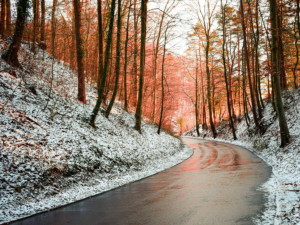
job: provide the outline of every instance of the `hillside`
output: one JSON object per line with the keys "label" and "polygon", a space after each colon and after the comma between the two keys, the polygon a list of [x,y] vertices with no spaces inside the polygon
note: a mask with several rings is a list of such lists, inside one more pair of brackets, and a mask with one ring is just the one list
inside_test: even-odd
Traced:
{"label": "hillside", "polygon": [[[91,86],[87,86],[87,104],[83,105],[76,100],[77,88],[76,75],[62,62],[56,61],[47,53],[40,50],[35,56],[28,50],[28,46],[23,45],[19,57],[23,67],[22,71],[8,65],[0,59],[0,140],[0,207],[0,223],[6,222],[88,197],[158,172],[179,163],[191,155],[191,150],[183,147],[179,139],[175,138],[164,132],[160,135],[156,134],[157,128],[153,125],[142,123],[143,134],[139,133],[133,129],[135,119],[133,114],[123,111],[120,106],[116,106],[108,119],[99,114],[96,123],[97,129],[92,128],[87,121],[97,96],[96,92]],[[2,51],[5,43],[1,42],[0,51]]]}
{"label": "hillside", "polygon": [[[228,122],[223,122],[217,127],[218,137],[216,140],[229,142],[235,144],[244,146],[250,149],[272,167],[273,174],[269,181],[261,187],[268,192],[266,207],[263,217],[256,223],[265,225],[270,224],[287,225],[300,224],[300,119],[300,89],[296,90],[285,91],[283,94],[284,106],[291,137],[291,143],[284,148],[280,148],[280,136],[277,116],[273,109],[270,101],[266,101],[262,123],[268,128],[262,136],[254,132],[254,124],[252,123],[248,129],[245,119],[242,116],[239,123],[238,120],[235,125],[236,126],[238,141],[233,141],[231,131]],[[212,139],[211,131],[201,130],[201,137]],[[197,136],[195,129],[184,134],[188,136]]]}

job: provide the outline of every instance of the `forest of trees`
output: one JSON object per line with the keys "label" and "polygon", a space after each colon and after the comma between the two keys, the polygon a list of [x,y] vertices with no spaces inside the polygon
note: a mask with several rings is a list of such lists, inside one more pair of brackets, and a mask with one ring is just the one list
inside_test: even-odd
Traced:
{"label": "forest of trees", "polygon": [[[257,132],[263,134],[267,127],[262,121],[263,111],[266,99],[271,99],[279,120],[282,147],[286,145],[290,138],[284,111],[281,90],[298,89],[299,83],[300,5],[299,0],[222,0],[208,1],[149,0],[71,0],[54,0],[49,2],[44,0],[20,0],[16,2],[8,0],[1,0],[0,33],[2,39],[10,39],[10,43],[2,57],[10,64],[22,68],[16,56],[22,41],[30,44],[31,51],[35,54],[37,48],[45,49],[56,58],[65,62],[78,74],[78,100],[86,104],[86,83],[98,88],[98,99],[88,121],[94,126],[97,115],[104,108],[104,116],[109,117],[114,102],[119,101],[126,111],[134,112],[136,120],[135,129],[141,132],[141,123],[142,117],[158,125],[158,134],[161,129],[174,130],[174,122],[178,128],[176,132],[182,132],[191,127],[185,127],[184,122],[187,110],[178,115],[178,109],[184,107],[193,108],[193,124],[200,136],[200,125],[205,129],[210,129],[214,137],[218,136],[216,127],[224,120],[229,120],[233,138],[236,139],[235,121],[243,114],[249,127],[253,121]],[[172,52],[172,42],[178,35],[174,30],[181,23],[178,8],[185,6],[193,18],[190,22],[192,28],[188,36],[188,47],[185,53],[181,55]],[[191,102],[189,106],[185,106],[178,99]]]}
{"label": "forest of trees", "polygon": [[[202,5],[198,4],[196,8],[198,21],[194,28],[193,39],[190,48],[194,50],[194,57],[197,64],[201,63],[200,68],[206,68],[198,73],[198,65],[194,76],[199,90],[195,99],[196,112],[203,112],[199,118],[203,119],[199,122],[207,128],[208,124],[215,138],[217,135],[215,124],[223,120],[229,120],[233,138],[236,139],[236,134],[234,123],[240,115],[244,115],[248,126],[253,122],[256,128],[256,132],[263,134],[267,127],[262,121],[265,100],[271,99],[278,116],[281,138],[281,146],[285,146],[289,141],[290,137],[283,106],[281,90],[296,89],[299,83],[298,79],[299,73],[299,53],[298,49],[299,29],[299,1],[281,1],[276,0],[264,1],[259,0],[233,1],[222,0],[218,2],[207,1]],[[200,56],[205,59],[199,61]],[[201,95],[206,97],[201,99]],[[251,120],[249,115],[251,111]]]}

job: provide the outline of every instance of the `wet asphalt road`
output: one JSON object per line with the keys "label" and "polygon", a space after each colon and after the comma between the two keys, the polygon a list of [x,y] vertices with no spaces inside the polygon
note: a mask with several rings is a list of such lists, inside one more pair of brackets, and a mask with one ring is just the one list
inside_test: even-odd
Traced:
{"label": "wet asphalt road", "polygon": [[189,138],[183,138],[183,141],[194,149],[194,155],[179,165],[151,177],[127,185],[95,197],[48,212],[44,213],[13,223],[15,225],[100,225],[199,225],[232,225],[236,224],[243,225],[252,224],[251,218],[263,210],[263,193],[255,189],[268,178],[271,172],[269,167],[258,158],[245,149],[232,145]]}

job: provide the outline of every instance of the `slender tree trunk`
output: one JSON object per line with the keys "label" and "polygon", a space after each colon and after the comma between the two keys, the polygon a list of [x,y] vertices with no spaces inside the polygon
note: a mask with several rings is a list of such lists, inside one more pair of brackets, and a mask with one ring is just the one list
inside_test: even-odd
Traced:
{"label": "slender tree trunk", "polygon": [[260,35],[259,12],[259,0],[256,0],[255,13],[255,18],[256,30],[255,34],[256,38],[255,47],[255,62],[256,68],[255,66],[256,73],[255,73],[257,77],[257,81],[256,86],[257,84],[258,100],[259,100],[258,102],[260,106],[260,111],[262,117],[262,108],[264,108],[264,105],[262,97],[261,86],[261,80],[260,67],[260,63],[259,56],[260,58],[259,51]]}
{"label": "slender tree trunk", "polygon": [[147,6],[148,0],[142,0],[141,3],[141,41],[140,60],[140,73],[139,86],[138,99],[135,116],[136,120],[135,127],[135,129],[141,133],[141,128],[142,112],[143,94],[144,80],[145,68],[146,44],[147,21]]}
{"label": "slender tree trunk", "polygon": [[40,13],[41,13],[40,10],[40,1],[42,0],[36,0],[36,9],[37,19],[36,17],[37,23],[37,29],[36,27],[37,33],[36,40],[39,44],[40,40],[40,32],[41,34],[40,27],[41,22]]}
{"label": "slender tree trunk", "polygon": [[251,52],[251,48],[249,51],[253,54],[251,54],[252,61],[251,59],[252,65],[253,82],[252,84],[254,95],[256,103],[258,115],[258,118],[261,119],[263,115],[262,114],[262,108],[260,104],[259,94],[258,89],[258,85],[259,76],[258,78],[259,72],[259,65],[257,64],[258,56],[258,46],[259,42],[258,39],[259,33],[255,32],[253,19],[252,17],[253,11],[252,13],[252,8],[251,4],[249,0],[247,0],[248,6],[248,12],[250,19],[250,25],[251,31],[253,38],[250,39],[251,46],[253,46],[253,50]]}
{"label": "slender tree trunk", "polygon": [[138,77],[138,65],[137,61],[138,57],[138,24],[137,5],[137,0],[134,0],[134,41],[133,60],[133,75],[132,73],[133,79],[132,78],[133,83],[133,87],[131,92],[133,93],[131,97],[133,102],[134,107],[137,103]]}
{"label": "slender tree trunk", "polygon": [[294,65],[293,72],[294,84],[294,88],[297,89],[298,87],[297,76],[297,72],[299,61],[299,51],[298,42],[300,38],[300,0],[297,0],[296,13],[295,19],[294,32],[295,41],[294,43],[296,52],[295,59],[296,57],[296,61]]}
{"label": "slender tree trunk", "polygon": [[166,27],[165,33],[165,37],[163,49],[162,67],[161,70],[161,87],[162,91],[161,95],[161,104],[160,117],[158,126],[158,130],[157,133],[160,134],[162,125],[164,109],[165,93],[164,86],[164,82],[165,76],[164,78],[165,68],[165,57],[166,53],[167,35],[167,31],[168,29]]}
{"label": "slender tree trunk", "polygon": [[105,115],[108,118],[116,98],[118,90],[119,85],[120,69],[121,50],[121,46],[122,22],[122,9],[121,0],[118,0],[118,10],[117,29],[117,36],[116,51],[116,55],[115,74],[115,83],[113,92],[111,100],[106,110]]}
{"label": "slender tree trunk", "polygon": [[151,117],[152,122],[155,122],[155,118],[156,102],[156,84],[157,62],[158,56],[160,44],[161,35],[162,31],[162,26],[164,21],[166,8],[165,8],[162,15],[159,25],[158,36],[157,34],[156,42],[154,50],[154,56],[153,63],[154,61],[153,70],[153,79],[154,83],[153,88],[153,105]]}
{"label": "slender tree trunk", "polygon": [[245,119],[248,129],[250,125],[250,119],[248,113],[247,100],[248,96],[247,98],[246,81],[246,70],[245,53],[245,46],[244,48],[245,43],[243,43],[242,52],[242,75],[243,91],[243,109],[245,117]]}
{"label": "slender tree trunk", "polygon": [[197,135],[198,137],[200,136],[199,125],[199,107],[198,103],[199,99],[198,100],[199,95],[198,90],[198,81],[199,71],[198,58],[198,54],[196,50],[196,71],[195,88],[195,122]]}
{"label": "slender tree trunk", "polygon": [[238,50],[238,54],[237,52],[238,56],[238,101],[239,109],[239,113],[238,113],[240,117],[242,115],[241,102],[241,61],[240,44],[240,38],[239,34],[237,38]]}
{"label": "slender tree trunk", "polygon": [[200,48],[199,49],[199,61],[200,67],[201,81],[202,97],[202,128],[206,130],[207,129],[206,112],[206,108],[205,95],[206,95],[205,91],[204,80],[202,66],[202,62]]}
{"label": "slender tree trunk", "polygon": [[236,140],[237,139],[235,131],[234,122],[232,117],[231,108],[232,110],[231,105],[232,103],[230,98],[229,83],[228,85],[227,71],[226,58],[225,53],[226,35],[226,29],[225,25],[226,21],[226,8],[225,10],[226,4],[223,7],[223,1],[221,0],[222,21],[223,38],[222,47],[222,56],[224,71],[223,70],[224,76],[226,89],[227,99],[227,106],[229,117],[230,125],[232,132],[234,140]]}
{"label": "slender tree trunk", "polygon": [[17,3],[17,16],[14,34],[11,42],[8,48],[4,53],[2,56],[2,60],[3,58],[8,64],[21,68],[21,66],[18,60],[18,52],[21,45],[21,42],[25,25],[27,15],[27,11],[29,7],[29,3],[28,0],[19,0]]}
{"label": "slender tree trunk", "polygon": [[126,30],[125,48],[124,65],[124,80],[123,78],[124,86],[124,110],[127,111],[128,111],[128,100],[127,83],[127,76],[128,58],[128,51],[129,35],[130,17],[131,4],[131,0],[130,0],[129,5],[127,17]]}
{"label": "slender tree trunk", "polygon": [[296,0],[296,18],[298,31],[298,35],[300,35],[300,0]]}
{"label": "slender tree trunk", "polygon": [[75,21],[75,27],[76,47],[77,57],[78,87],[78,100],[85,104],[86,103],[85,86],[85,76],[83,66],[83,59],[84,55],[83,42],[81,35],[81,9],[80,0],[73,0],[74,15]]}
{"label": "slender tree trunk", "polygon": [[[74,13],[72,16],[72,25],[71,40],[71,44],[72,46],[76,46],[75,35],[75,24]],[[76,64],[75,49],[73,48],[71,48],[70,56],[71,62],[71,67],[74,71],[76,68]]]}
{"label": "slender tree trunk", "polygon": [[217,136],[217,134],[213,120],[213,113],[211,95],[211,77],[209,65],[209,54],[210,42],[210,38],[207,34],[206,37],[206,45],[205,49],[206,65],[207,84],[207,96],[209,115],[209,119],[210,125],[213,135],[214,138],[218,137]]}
{"label": "slender tree trunk", "polygon": [[101,77],[100,87],[98,90],[98,98],[94,108],[91,115],[90,122],[91,126],[95,127],[95,121],[98,113],[100,109],[101,104],[103,100],[106,81],[109,64],[110,52],[112,51],[110,51],[112,43],[112,37],[114,21],[114,16],[116,0],[112,0],[111,2],[111,6],[109,20],[109,27],[107,37],[105,52],[104,65],[103,69],[103,73]]}
{"label": "slender tree trunk", "polygon": [[5,34],[6,28],[5,30],[6,24],[6,0],[1,0],[1,9],[0,16],[1,20],[0,25],[0,35],[3,37]]}
{"label": "slender tree trunk", "polygon": [[103,72],[103,33],[102,16],[102,0],[97,0],[98,18],[98,58],[98,73],[97,86],[98,90],[100,87],[100,83]]}
{"label": "slender tree trunk", "polygon": [[47,47],[46,48],[45,36],[45,16],[46,12],[45,5],[45,0],[41,0],[41,35],[40,42],[40,46],[44,51]]}
{"label": "slender tree trunk", "polygon": [[278,49],[279,55],[278,55],[280,62],[279,66],[280,72],[280,79],[281,89],[285,90],[288,88],[287,83],[286,73],[285,68],[285,63],[284,48],[282,32],[282,8],[281,5],[278,9],[277,7],[277,13],[276,13],[278,28]]}
{"label": "slender tree trunk", "polygon": [[252,109],[254,122],[257,129],[262,133],[262,129],[259,123],[257,115],[256,107],[255,96],[253,88],[253,84],[251,76],[250,64],[249,57],[249,53],[247,44],[247,40],[244,13],[244,9],[243,2],[244,1],[240,0],[241,18],[242,22],[242,26],[244,43],[245,59],[247,70],[249,86],[251,99]]}
{"label": "slender tree trunk", "polygon": [[293,72],[294,84],[294,88],[296,89],[298,88],[297,81],[297,70],[299,62],[299,51],[298,42],[299,38],[297,37],[295,37],[295,41],[296,57],[295,55],[296,61],[294,65]]}
{"label": "slender tree trunk", "polygon": [[[211,99],[213,119],[213,121],[214,127],[217,119],[216,118],[216,111],[215,96],[215,75],[212,69],[210,73],[211,75],[211,80],[212,92]],[[213,69],[213,66],[212,67]]]}
{"label": "slender tree trunk", "polygon": [[36,47],[37,27],[37,1],[39,0],[34,0],[32,1],[33,7],[33,30],[32,43],[31,50],[35,55],[36,51]]}
{"label": "slender tree trunk", "polygon": [[278,11],[277,7],[277,3],[276,0],[269,0],[270,6],[270,18],[271,24],[272,42],[272,46],[271,50],[272,54],[272,74],[274,81],[274,86],[276,105],[277,112],[279,121],[281,140],[281,147],[285,146],[289,143],[290,137],[289,131],[286,120],[282,101],[280,83],[279,74],[281,71],[280,67],[282,62],[280,57],[279,56],[279,44],[279,31],[280,29],[278,25],[278,21],[276,17]]}
{"label": "slender tree trunk", "polygon": [[57,4],[57,0],[53,0],[52,10],[51,21],[51,40],[52,56],[55,58],[56,57],[55,46],[56,28],[56,12]]}
{"label": "slender tree trunk", "polygon": [[9,36],[11,33],[11,4],[10,0],[6,0],[6,34]]}

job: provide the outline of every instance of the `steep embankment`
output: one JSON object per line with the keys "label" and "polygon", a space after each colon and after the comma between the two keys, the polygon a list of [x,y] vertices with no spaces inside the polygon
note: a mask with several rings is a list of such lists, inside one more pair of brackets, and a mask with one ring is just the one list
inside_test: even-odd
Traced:
{"label": "steep embankment", "polygon": [[[271,102],[267,101],[265,105],[262,122],[267,128],[266,132],[262,135],[255,133],[254,125],[252,122],[248,128],[245,120],[242,116],[240,122],[236,122],[238,141],[233,141],[231,131],[228,123],[224,122],[217,128],[218,132],[218,140],[229,142],[244,146],[250,149],[272,166],[273,174],[271,178],[262,188],[268,192],[266,205],[266,209],[262,218],[256,220],[256,224],[272,224],[285,225],[300,224],[300,118],[300,89],[296,90],[286,91],[283,94],[284,106],[291,137],[291,143],[284,148],[280,148],[280,136],[277,116],[273,109]],[[201,130],[201,136],[207,138],[213,138],[210,132]],[[197,136],[194,129],[186,133],[186,135]]]}
{"label": "steep embankment", "polygon": [[87,122],[97,95],[93,87],[87,86],[87,104],[83,105],[76,100],[77,88],[77,82],[76,75],[64,64],[55,60],[46,52],[40,51],[34,57],[24,44],[20,54],[23,70],[10,67],[0,59],[0,172],[0,223],[15,219],[75,201],[113,188],[137,179],[150,175],[179,163],[191,155],[191,150],[184,148],[179,140],[163,132],[157,136],[155,126],[144,123],[142,127],[143,131],[142,135],[133,129],[134,121],[134,115],[124,112],[121,108],[115,107],[109,119],[99,115],[96,123],[97,129],[92,128]]}

